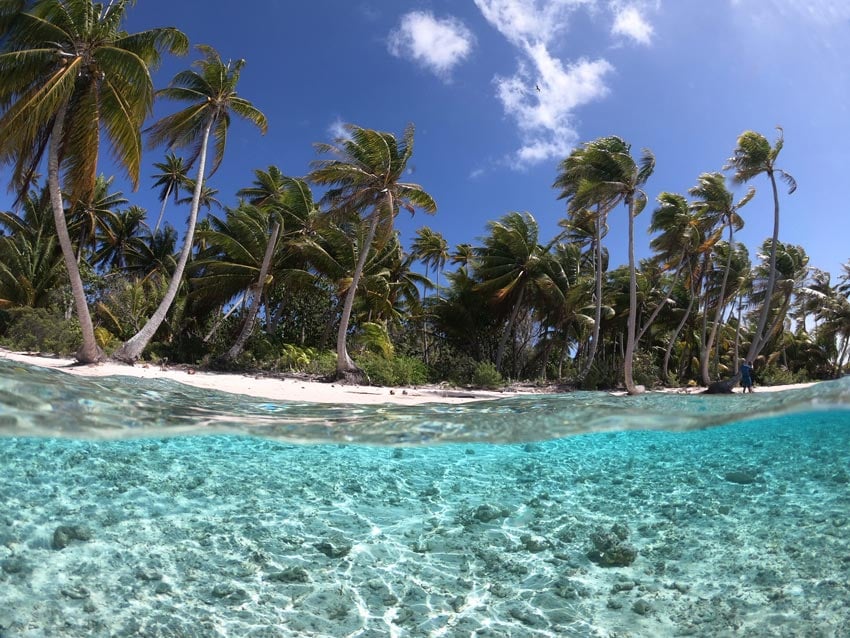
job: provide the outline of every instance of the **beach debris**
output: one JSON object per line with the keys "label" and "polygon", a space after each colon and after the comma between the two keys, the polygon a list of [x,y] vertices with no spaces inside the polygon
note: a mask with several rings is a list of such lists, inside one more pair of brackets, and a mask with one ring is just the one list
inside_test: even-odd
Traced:
{"label": "beach debris", "polygon": [[733,379],[718,381],[710,384],[703,394],[732,394],[735,383],[734,377]]}

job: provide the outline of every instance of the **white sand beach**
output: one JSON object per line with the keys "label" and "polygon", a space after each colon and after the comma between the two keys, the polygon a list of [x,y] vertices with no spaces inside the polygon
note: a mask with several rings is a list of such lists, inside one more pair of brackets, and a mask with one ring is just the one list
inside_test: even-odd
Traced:
{"label": "white sand beach", "polygon": [[[467,402],[503,398],[507,396],[545,392],[545,389],[509,389],[502,391],[472,390],[435,385],[399,388],[329,383],[295,377],[267,376],[261,374],[208,372],[185,366],[161,366],[150,363],[142,363],[132,366],[110,361],[92,365],[78,365],[74,359],[44,356],[38,354],[14,352],[0,348],[0,358],[52,369],[75,375],[98,377],[117,375],[170,380],[196,387],[274,400],[316,403],[373,405],[387,403],[402,405],[419,405],[429,403],[459,404]],[[808,387],[814,383],[758,387],[755,392],[773,392]],[[659,391],[671,393],[697,394],[706,388],[698,387],[668,388]],[[742,388],[735,388],[735,393],[740,393]]]}
{"label": "white sand beach", "polygon": [[153,379],[167,379],[195,387],[275,400],[317,403],[370,405],[388,403],[403,405],[418,405],[428,403],[454,404],[500,398],[517,394],[517,391],[500,391],[470,390],[434,385],[400,388],[330,383],[294,377],[265,376],[260,374],[248,374],[208,372],[185,366],[163,366],[141,362],[133,366],[110,361],[92,365],[79,365],[73,359],[14,352],[0,348],[0,358],[61,371],[73,375],[96,377],[120,375]]}

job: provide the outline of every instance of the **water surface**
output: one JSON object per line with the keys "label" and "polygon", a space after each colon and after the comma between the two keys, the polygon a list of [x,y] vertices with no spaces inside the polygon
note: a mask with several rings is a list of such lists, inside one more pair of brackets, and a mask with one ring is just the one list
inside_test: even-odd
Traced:
{"label": "water surface", "polygon": [[523,397],[454,406],[326,406],[266,402],[164,382],[125,378],[86,379],[0,360],[0,636],[610,636],[849,636],[850,628],[850,380],[785,393],[724,396],[650,395],[631,398],[595,393]]}

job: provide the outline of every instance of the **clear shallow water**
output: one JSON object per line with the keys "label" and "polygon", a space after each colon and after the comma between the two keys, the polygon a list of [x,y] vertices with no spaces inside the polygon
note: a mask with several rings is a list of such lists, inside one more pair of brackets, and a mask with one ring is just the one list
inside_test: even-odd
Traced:
{"label": "clear shallow water", "polygon": [[[0,636],[619,636],[849,636],[850,628],[850,380],[787,393],[723,397],[656,395],[627,398],[594,393],[509,399],[489,403],[417,408],[273,404],[162,383],[125,379],[86,380],[0,361],[0,537]],[[605,557],[618,559],[635,552],[629,565],[604,567]]]}

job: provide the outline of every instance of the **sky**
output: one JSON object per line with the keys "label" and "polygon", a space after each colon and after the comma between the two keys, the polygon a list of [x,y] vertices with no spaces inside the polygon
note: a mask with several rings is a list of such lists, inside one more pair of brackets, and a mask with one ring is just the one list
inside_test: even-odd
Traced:
{"label": "sky", "polygon": [[[246,59],[238,92],[265,113],[270,124],[266,136],[234,118],[223,165],[209,182],[224,205],[236,205],[236,190],[251,184],[255,170],[277,165],[286,175],[305,176],[317,155],[312,144],[335,140],[345,122],[400,135],[409,122],[416,126],[415,146],[407,180],[420,184],[438,203],[437,215],[400,213],[397,224],[406,245],[423,224],[443,233],[450,245],[479,242],[488,223],[512,211],[529,211],[539,222],[541,244],[550,241],[566,211],[553,186],[559,164],[577,144],[614,134],[630,142],[635,158],[647,147],[656,155],[656,170],[645,187],[650,203],[636,222],[637,257],[650,256],[648,226],[657,195],[665,190],[685,194],[701,173],[721,170],[744,130],[755,130],[774,142],[782,126],[786,143],[776,164],[796,178],[799,189],[790,196],[782,189],[780,241],[804,246],[812,266],[832,272],[834,281],[850,254],[846,168],[850,138],[850,2],[839,0],[258,0],[247,3],[223,0],[140,0],[128,10],[127,31],[175,25],[195,44],[210,44],[226,59]],[[755,262],[757,249],[772,232],[773,203],[768,179],[762,175],[751,182],[758,194],[740,213],[747,225],[736,237],[747,245]],[[159,208],[152,176],[166,149],[146,150],[139,191],[121,186],[132,203],[146,207],[154,224]],[[627,262],[627,218],[624,208],[612,212],[607,242],[613,267]],[[200,56],[194,50],[186,57],[166,59],[153,78],[158,89]],[[178,230],[184,226],[187,212],[171,206],[166,216]],[[153,118],[172,112],[177,104],[158,103]],[[11,197],[0,193],[0,208],[9,208]]]}

